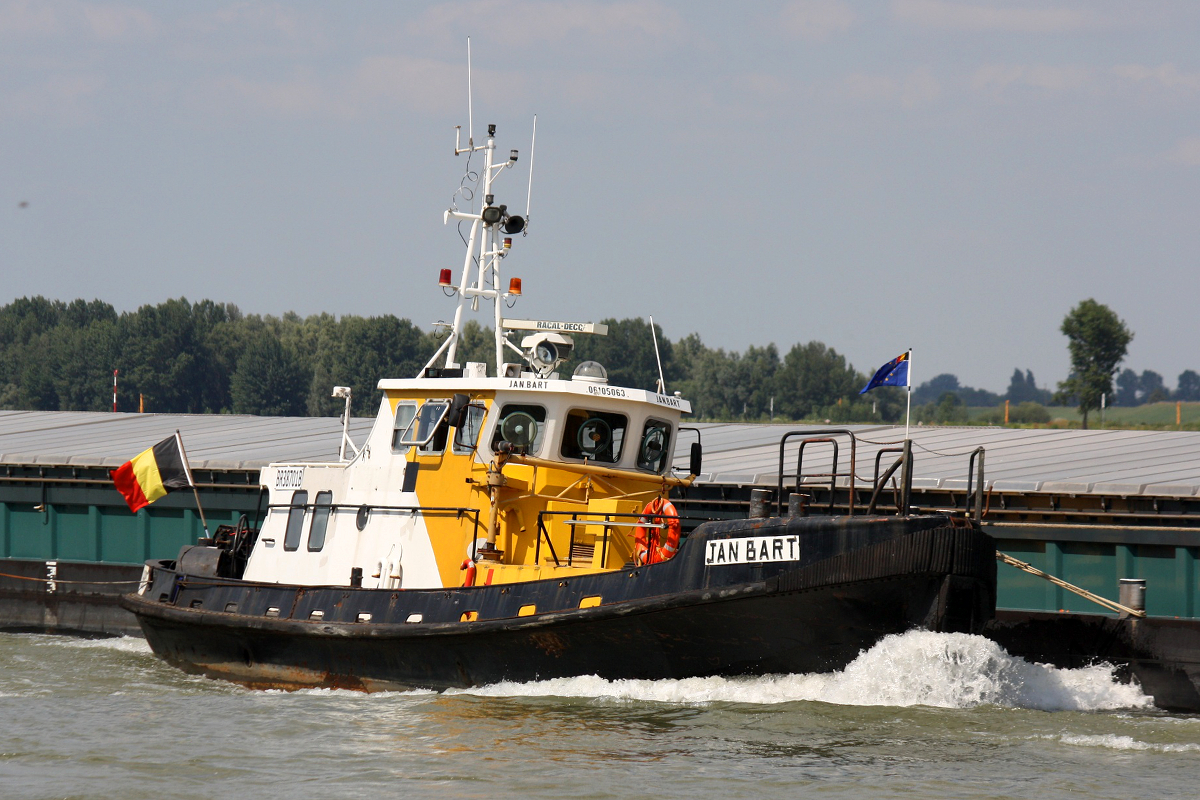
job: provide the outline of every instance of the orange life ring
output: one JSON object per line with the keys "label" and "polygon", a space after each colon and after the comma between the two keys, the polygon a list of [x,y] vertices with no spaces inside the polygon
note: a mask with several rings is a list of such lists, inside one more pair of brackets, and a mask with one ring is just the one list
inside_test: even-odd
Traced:
{"label": "orange life ring", "polygon": [[[640,565],[659,563],[667,560],[674,556],[678,549],[681,531],[681,526],[677,511],[673,504],[666,498],[655,498],[644,507],[635,535],[635,561]],[[665,537],[661,536],[662,530],[657,526],[665,524]]]}
{"label": "orange life ring", "polygon": [[466,573],[464,577],[463,586],[468,588],[474,586],[476,577],[476,566],[473,560],[469,558],[462,562],[460,566],[460,570],[465,570]]}

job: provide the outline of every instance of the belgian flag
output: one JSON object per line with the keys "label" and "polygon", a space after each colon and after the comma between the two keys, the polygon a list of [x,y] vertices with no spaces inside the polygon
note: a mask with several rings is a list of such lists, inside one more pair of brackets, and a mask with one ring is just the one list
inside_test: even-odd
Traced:
{"label": "belgian flag", "polygon": [[174,436],[167,438],[143,452],[110,473],[116,488],[124,497],[130,509],[134,513],[176,489],[187,488],[193,485],[178,431]]}

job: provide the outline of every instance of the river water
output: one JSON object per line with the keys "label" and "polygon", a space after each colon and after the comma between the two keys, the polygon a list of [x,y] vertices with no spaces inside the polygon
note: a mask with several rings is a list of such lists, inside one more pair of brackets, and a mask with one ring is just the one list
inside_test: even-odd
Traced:
{"label": "river water", "polygon": [[262,692],[186,675],[158,661],[141,639],[92,640],[0,633],[0,796],[6,800],[57,798],[254,798],[675,798],[698,800],[741,798],[1131,798],[1194,797],[1200,794],[1200,717],[1157,712],[1136,688],[1115,683],[1107,669],[1060,670],[1025,663],[980,637],[915,632],[883,640],[840,673],[766,678],[612,682],[580,678],[443,693],[399,692],[368,695],[342,691]]}

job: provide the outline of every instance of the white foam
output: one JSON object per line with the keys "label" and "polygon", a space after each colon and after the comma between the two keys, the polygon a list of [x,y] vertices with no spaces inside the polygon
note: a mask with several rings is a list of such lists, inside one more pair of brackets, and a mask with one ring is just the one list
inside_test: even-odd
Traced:
{"label": "white foam", "polygon": [[143,638],[128,636],[120,637],[91,639],[62,637],[60,641],[54,643],[84,649],[100,649],[151,655],[152,651],[147,641]]}
{"label": "white foam", "polygon": [[1104,710],[1148,707],[1152,701],[1138,687],[1117,682],[1110,667],[1100,666],[1069,670],[1024,661],[1009,654],[992,641],[978,636],[912,631],[904,634],[887,636],[840,672],[744,678],[696,678],[676,680],[608,680],[590,676],[517,684],[508,682],[459,692],[490,696],[551,696],[693,704],[719,702],[770,704],[799,701],[818,701],[846,705],[923,706],[966,708],[985,705],[1046,710]]}
{"label": "white foam", "polygon": [[1056,738],[1065,744],[1090,747],[1099,747],[1117,750],[1152,751],[1168,753],[1173,752],[1200,752],[1200,744],[1194,743],[1150,743],[1136,740],[1129,736],[1112,734],[1092,735],[1064,734]]}

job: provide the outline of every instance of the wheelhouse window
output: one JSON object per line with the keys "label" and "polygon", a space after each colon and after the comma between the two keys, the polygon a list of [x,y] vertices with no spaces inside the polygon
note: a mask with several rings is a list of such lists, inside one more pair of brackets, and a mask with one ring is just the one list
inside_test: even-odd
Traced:
{"label": "wheelhouse window", "polygon": [[506,404],[501,408],[491,443],[491,450],[498,452],[502,441],[509,442],[517,452],[535,456],[540,449],[542,441],[547,410],[542,406],[527,404]]}
{"label": "wheelhouse window", "polygon": [[406,453],[410,447],[400,442],[416,415],[418,404],[412,401],[401,401],[396,408],[393,428],[392,443],[392,449],[394,453]]}
{"label": "wheelhouse window", "polygon": [[469,454],[475,450],[483,424],[486,412],[485,406],[478,404],[470,404],[465,407],[461,424],[456,427],[452,443],[452,451],[457,454]]}
{"label": "wheelhouse window", "polygon": [[662,474],[668,464],[670,451],[671,425],[664,421],[651,419],[646,422],[643,431],[637,461],[637,468]]}
{"label": "wheelhouse window", "polygon": [[628,424],[628,418],[620,414],[580,409],[573,409],[567,414],[561,448],[561,455],[566,458],[577,459],[606,463],[616,463],[620,459],[623,442]]}
{"label": "wheelhouse window", "polygon": [[320,551],[324,546],[328,524],[332,508],[332,491],[322,491],[317,493],[315,500],[307,548],[310,551]]}
{"label": "wheelhouse window", "polygon": [[284,551],[294,551],[298,549],[300,540],[302,534],[308,496],[308,492],[304,490],[296,490],[292,496],[284,540]]}
{"label": "wheelhouse window", "polygon": [[399,441],[400,446],[417,446],[420,453],[440,453],[445,449],[448,429],[446,417],[450,404],[448,400],[428,400],[420,408]]}

